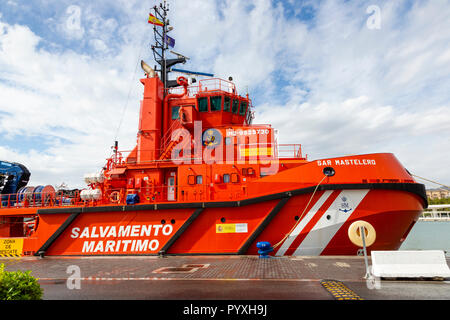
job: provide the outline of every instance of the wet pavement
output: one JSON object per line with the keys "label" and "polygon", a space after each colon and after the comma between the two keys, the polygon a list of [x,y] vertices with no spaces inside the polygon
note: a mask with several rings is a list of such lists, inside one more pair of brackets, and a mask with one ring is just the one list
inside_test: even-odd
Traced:
{"label": "wet pavement", "polygon": [[438,280],[382,280],[378,279],[364,280],[365,266],[363,257],[286,257],[263,259],[253,256],[173,256],[163,257],[147,256],[119,257],[46,257],[0,258],[0,263],[4,263],[7,271],[22,270],[31,270],[33,276],[37,277],[44,291],[44,300],[177,300],[181,301],[220,300],[279,300],[368,300],[450,300],[450,279]]}

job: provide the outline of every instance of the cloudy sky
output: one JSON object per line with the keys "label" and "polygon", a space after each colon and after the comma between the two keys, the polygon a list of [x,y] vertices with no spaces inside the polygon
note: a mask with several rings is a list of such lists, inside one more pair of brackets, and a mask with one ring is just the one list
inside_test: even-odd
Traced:
{"label": "cloudy sky", "polygon": [[[241,0],[170,0],[170,21],[174,28],[171,34],[176,40],[175,50],[191,58],[183,68],[212,73],[221,78],[233,77],[241,93],[249,92],[256,110],[255,123],[270,123],[279,130],[279,143],[301,143],[310,160],[360,153],[393,152],[412,174],[450,185],[450,0],[413,1],[399,0],[393,1]],[[153,0],[80,1],[56,0],[0,0],[0,159],[23,163],[32,173],[30,185],[67,183],[70,187],[83,187],[83,174],[100,170],[110,153],[114,140],[118,138],[120,150],[131,150],[135,145],[142,85],[137,81],[143,75],[138,65],[141,59],[155,65],[149,47],[152,37],[152,27],[147,22],[148,10],[159,1]]]}

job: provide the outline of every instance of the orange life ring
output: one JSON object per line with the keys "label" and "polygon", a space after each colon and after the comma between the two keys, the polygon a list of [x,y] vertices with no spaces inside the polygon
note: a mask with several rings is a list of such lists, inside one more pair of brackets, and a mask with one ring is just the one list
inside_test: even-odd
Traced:
{"label": "orange life ring", "polygon": [[110,194],[109,198],[112,203],[119,203],[120,201],[120,193],[118,191],[114,191]]}
{"label": "orange life ring", "polygon": [[188,81],[186,77],[182,76],[179,76],[177,79],[177,83],[182,86],[186,86],[188,85]]}

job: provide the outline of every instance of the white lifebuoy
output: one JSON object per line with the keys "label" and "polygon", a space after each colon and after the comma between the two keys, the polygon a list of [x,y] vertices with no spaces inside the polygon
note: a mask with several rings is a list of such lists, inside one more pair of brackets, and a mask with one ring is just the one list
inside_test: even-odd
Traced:
{"label": "white lifebuoy", "polygon": [[348,236],[352,243],[360,247],[363,247],[363,243],[361,233],[361,227],[363,227],[365,232],[365,244],[367,247],[371,245],[375,242],[376,238],[376,232],[374,227],[368,222],[360,220],[354,222],[349,226],[348,231]]}

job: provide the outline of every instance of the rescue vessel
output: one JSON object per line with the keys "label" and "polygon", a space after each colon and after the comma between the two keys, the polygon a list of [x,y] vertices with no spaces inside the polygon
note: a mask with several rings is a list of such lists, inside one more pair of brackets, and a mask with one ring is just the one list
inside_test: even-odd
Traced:
{"label": "rescue vessel", "polygon": [[365,154],[314,160],[309,160],[302,153],[301,144],[278,144],[276,130],[269,124],[255,124],[253,106],[248,94],[240,95],[232,79],[206,78],[198,81],[182,76],[170,81],[168,76],[176,64],[186,62],[187,58],[175,52],[172,58],[167,58],[170,42],[166,2],[153,8],[149,18],[155,35],[155,43],[152,48],[156,64],[154,68],[141,61],[145,76],[140,81],[143,87],[136,146],[130,151],[119,151],[116,141],[111,156],[98,172],[84,176],[87,187],[81,190],[58,190],[51,186],[27,186],[30,174],[24,166],[4,161],[0,165],[0,255],[181,255],[204,254],[258,255],[257,242],[269,242],[271,255],[356,255],[360,249],[355,240],[362,235],[354,223],[364,226],[368,250],[395,250],[399,248],[427,204],[424,185],[418,184],[392,153]]}

